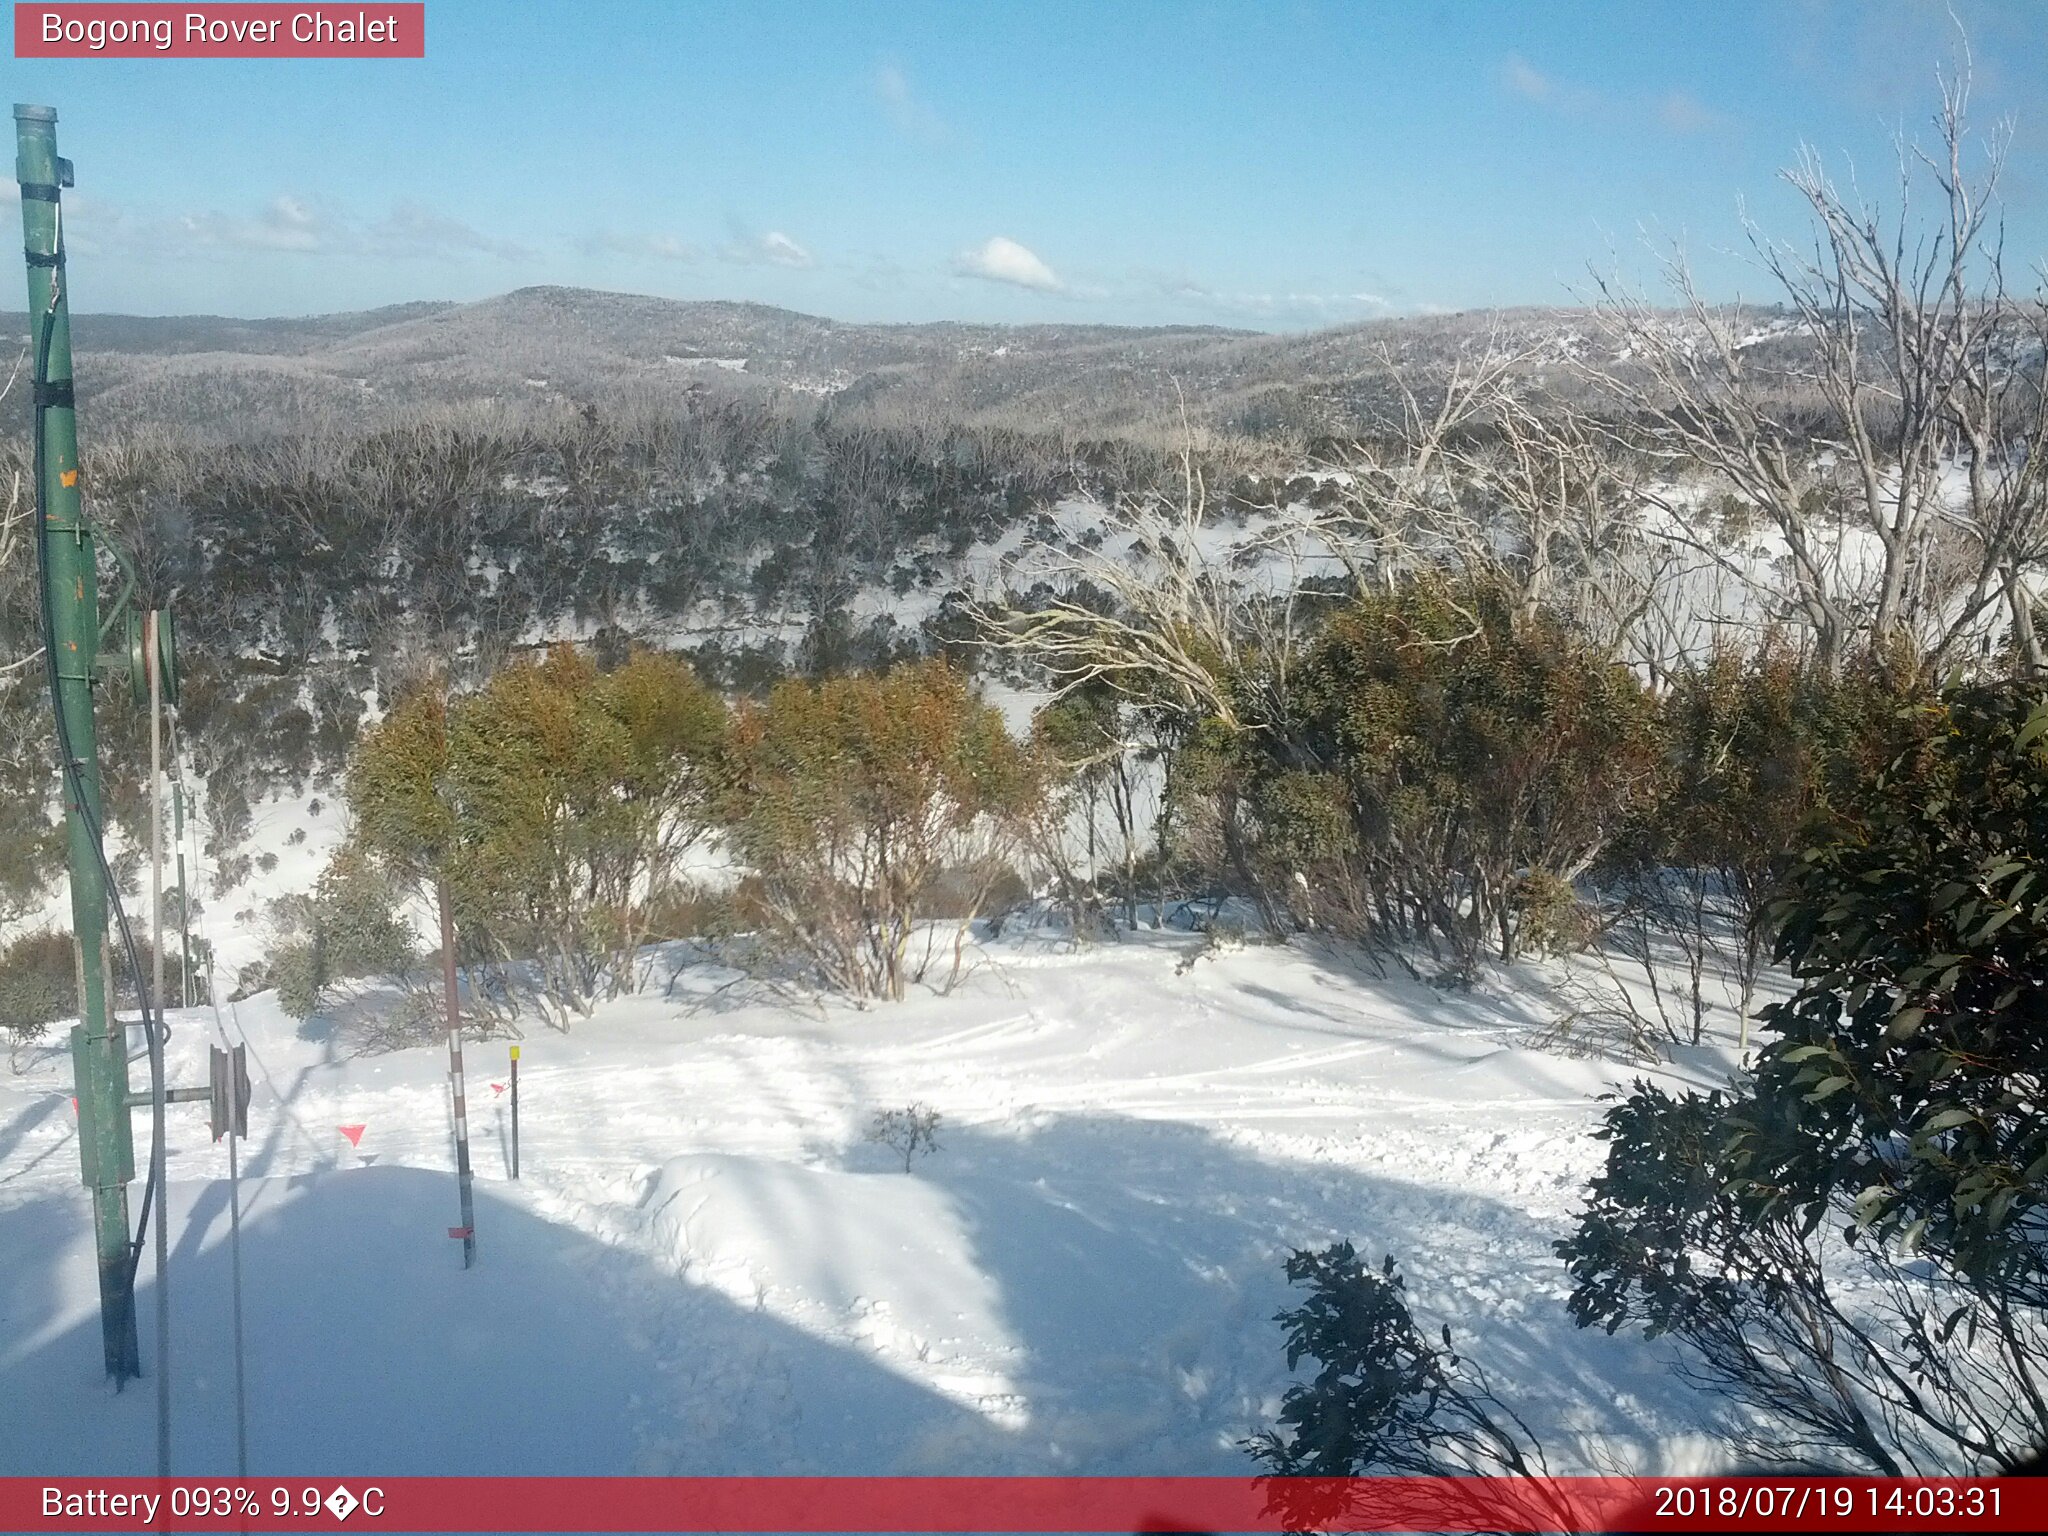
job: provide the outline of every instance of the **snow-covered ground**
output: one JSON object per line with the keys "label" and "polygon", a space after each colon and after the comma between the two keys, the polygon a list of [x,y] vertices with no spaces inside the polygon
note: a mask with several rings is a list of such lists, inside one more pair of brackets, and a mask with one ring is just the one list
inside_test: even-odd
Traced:
{"label": "snow-covered ground", "polygon": [[[1597,1098],[1633,1072],[1523,1045],[1546,1012],[1535,994],[1501,986],[1456,998],[1297,947],[1249,946],[1188,959],[1201,940],[1171,931],[1074,951],[1034,931],[1002,940],[954,994],[872,1009],[807,1011],[696,980],[603,1006],[568,1035],[534,1027],[522,1059],[522,1180],[506,1177],[505,1042],[469,1047],[479,1265],[461,1270],[443,1049],[351,1058],[335,1026],[286,1020],[268,994],[222,1009],[223,1032],[249,1044],[256,1092],[241,1184],[252,1471],[258,1473],[1229,1472],[1249,1469],[1237,1440],[1271,1422],[1288,1379],[1274,1313],[1290,1299],[1280,1266],[1290,1249],[1343,1239],[1402,1260],[1424,1326],[1445,1322],[1566,1468],[1698,1468],[1713,1460],[1712,1408],[1669,1380],[1665,1348],[1574,1329],[1552,1251],[1601,1155]],[[154,1392],[103,1384],[94,1273],[65,1056],[52,1049],[0,1085],[0,1474],[146,1472],[153,1464]],[[216,1474],[233,1468],[228,1159],[194,1106],[174,1106],[169,1154],[175,1471]],[[915,1102],[941,1111],[940,1148],[912,1170],[863,1136],[874,1113]],[[215,1018],[173,1014],[172,1079],[197,1082]],[[145,1360],[154,1359],[152,1268],[145,1257],[140,1302]],[[1710,1079],[1728,1064],[1709,1050],[1687,1070]]]}

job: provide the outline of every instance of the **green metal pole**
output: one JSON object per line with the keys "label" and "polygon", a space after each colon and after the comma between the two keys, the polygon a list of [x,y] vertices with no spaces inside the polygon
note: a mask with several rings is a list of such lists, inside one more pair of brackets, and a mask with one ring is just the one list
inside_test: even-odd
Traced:
{"label": "green metal pole", "polygon": [[41,573],[50,609],[59,711],[73,762],[64,779],[73,924],[77,947],[81,1020],[72,1037],[82,1174],[91,1194],[100,1279],[106,1371],[118,1382],[139,1374],[126,1184],[134,1177],[125,1031],[113,1018],[107,899],[93,838],[102,812],[92,695],[99,626],[93,535],[82,514],[75,418],[71,397],[72,361],[63,263],[59,188],[70,182],[70,166],[56,155],[54,108],[17,104],[17,168],[28,270],[29,323],[32,349],[50,325],[42,435],[43,481],[39,487],[48,559]]}

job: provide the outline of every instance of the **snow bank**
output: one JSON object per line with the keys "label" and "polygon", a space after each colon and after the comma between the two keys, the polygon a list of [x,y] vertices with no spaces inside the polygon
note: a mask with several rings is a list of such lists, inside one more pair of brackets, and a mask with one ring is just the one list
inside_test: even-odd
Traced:
{"label": "snow bank", "polygon": [[[536,1030],[522,1043],[522,1180],[508,1179],[505,1041],[467,1049],[480,1265],[460,1269],[443,1049],[353,1058],[330,1020],[290,1021],[267,995],[223,1009],[220,1032],[249,1046],[255,1097],[243,1166],[253,1470],[259,1473],[1210,1473],[1247,1471],[1240,1439],[1272,1421],[1288,1378],[1273,1314],[1290,1300],[1281,1266],[1290,1250],[1345,1239],[1401,1258],[1424,1327],[1447,1323],[1566,1468],[1702,1466],[1716,1409],[1667,1379],[1668,1350],[1573,1328],[1553,1253],[1600,1158],[1597,1098],[1635,1072],[1528,1048],[1541,997],[1524,985],[1451,996],[1302,947],[1252,945],[1194,956],[1198,935],[1145,933],[1079,952],[1030,933],[1004,939],[960,989],[887,1008],[799,1010],[734,990],[623,998],[566,1034]],[[0,1474],[146,1472],[153,1464],[153,1392],[108,1393],[101,1380],[95,1274],[63,1051],[52,1047],[0,1090]],[[176,1471],[200,1476],[232,1466],[226,1159],[196,1107],[173,1107],[169,1151]],[[939,1148],[910,1172],[862,1135],[875,1113],[917,1102],[940,1111]],[[172,1079],[195,1082],[215,1022],[198,1010],[173,1016]],[[1727,1068],[1726,1052],[1702,1051],[1686,1076],[1704,1082]]]}

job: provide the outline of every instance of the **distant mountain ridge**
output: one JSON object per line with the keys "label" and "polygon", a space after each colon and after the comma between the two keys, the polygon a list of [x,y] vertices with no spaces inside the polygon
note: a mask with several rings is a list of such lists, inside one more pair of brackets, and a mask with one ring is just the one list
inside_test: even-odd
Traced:
{"label": "distant mountain ridge", "polygon": [[[609,337],[622,347],[641,348],[661,339],[700,347],[712,343],[780,346],[810,340],[850,350],[866,347],[907,358],[928,350],[982,344],[1065,345],[1089,337],[1105,340],[1160,336],[1244,336],[1260,334],[1205,326],[1160,326],[1009,324],[947,321],[884,323],[846,322],[746,301],[679,299],[541,284],[478,301],[414,301],[365,310],[290,317],[243,318],[208,315],[73,314],[74,343],[80,351],[146,354],[225,352],[302,355],[385,332],[415,332],[431,322],[464,328],[505,322],[555,328],[570,326]],[[0,325],[18,336],[27,326],[24,311],[0,311]]]}
{"label": "distant mountain ridge", "polygon": [[[241,352],[265,354],[298,352],[324,341],[338,339],[459,307],[448,301],[415,301],[368,310],[310,316],[248,319],[210,315],[142,316],[138,315],[75,313],[72,318],[74,346],[78,351],[164,355],[203,352]],[[28,326],[24,311],[0,312],[0,326],[18,337]]]}
{"label": "distant mountain ridge", "polygon": [[[1385,319],[1312,332],[1274,334],[1201,326],[843,322],[748,302],[683,300],[565,287],[529,287],[472,303],[418,302],[353,313],[274,319],[79,314],[73,321],[80,403],[107,425],[148,423],[240,433],[279,430],[344,415],[359,419],[424,403],[592,401],[627,385],[656,391],[770,390],[970,421],[1103,433],[1178,421],[1182,407],[1207,424],[1257,435],[1347,433],[1393,408],[1390,364],[1425,383],[1456,358],[1496,342],[1529,353],[1531,372],[1587,354],[1599,332],[1584,309],[1527,309]],[[18,345],[28,325],[17,311],[0,319]]]}

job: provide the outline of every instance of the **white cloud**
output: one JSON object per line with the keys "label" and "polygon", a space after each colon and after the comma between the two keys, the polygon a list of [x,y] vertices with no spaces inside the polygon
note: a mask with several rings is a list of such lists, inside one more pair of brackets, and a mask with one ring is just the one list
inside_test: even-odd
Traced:
{"label": "white cloud", "polygon": [[870,255],[863,259],[846,263],[843,269],[850,281],[864,289],[880,292],[897,292],[903,290],[912,275],[908,269],[890,258],[878,255]]}
{"label": "white cloud", "polygon": [[657,233],[633,233],[606,231],[586,237],[578,242],[579,248],[588,256],[615,255],[680,263],[690,263],[700,260],[704,254],[700,248],[675,236]]}
{"label": "white cloud", "polygon": [[1006,237],[996,235],[979,247],[960,253],[954,260],[954,270],[961,275],[1046,292],[1062,292],[1064,285],[1048,265],[1027,247]]}
{"label": "white cloud", "polygon": [[1394,313],[1400,307],[1384,295],[1363,291],[1239,291],[1219,289],[1185,273],[1140,268],[1130,274],[1136,280],[1190,313],[1226,323],[1323,326],[1351,322]]}
{"label": "white cloud", "polygon": [[1334,325],[1392,314],[1396,308],[1383,296],[1367,292],[1301,292],[1233,293],[1208,293],[1193,301],[1197,306],[1223,317],[1285,325]]}
{"label": "white cloud", "polygon": [[1663,126],[1676,133],[1695,133],[1713,130],[1727,125],[1728,120],[1724,115],[1704,105],[1689,93],[1681,90],[1667,93],[1658,104],[1658,117]]}
{"label": "white cloud", "polygon": [[396,256],[434,256],[474,252],[516,261],[532,254],[515,243],[489,237],[459,220],[437,212],[417,202],[406,200],[394,205],[389,216],[366,232],[370,247],[380,253]]}
{"label": "white cloud", "polygon": [[142,257],[187,257],[223,251],[294,255],[400,259],[484,255],[506,260],[528,259],[533,253],[513,242],[488,236],[460,220],[413,200],[398,200],[381,220],[367,221],[292,194],[276,196],[251,215],[212,209],[162,216],[132,216],[110,205],[92,205],[88,225],[102,244]]}
{"label": "white cloud", "polygon": [[805,268],[814,264],[811,254],[785,233],[771,230],[760,237],[757,246],[761,259],[775,265],[798,268]]}
{"label": "white cloud", "polygon": [[1503,67],[1503,77],[1509,88],[1517,94],[1534,101],[1550,101],[1557,94],[1555,82],[1518,55],[1510,54]]}
{"label": "white cloud", "polygon": [[938,143],[950,137],[947,125],[935,110],[917,94],[906,71],[895,62],[885,60],[877,66],[872,77],[873,89],[892,125],[905,136],[931,143]]}
{"label": "white cloud", "polygon": [[577,250],[590,257],[608,256],[686,264],[710,258],[735,265],[767,265],[804,270],[818,265],[812,253],[786,232],[775,230],[754,232],[734,218],[729,221],[730,239],[710,249],[668,233],[601,230],[575,241]]}
{"label": "white cloud", "polygon": [[316,228],[320,222],[313,212],[301,199],[288,195],[281,195],[273,200],[266,211],[266,217],[279,227],[294,230],[311,230]]}
{"label": "white cloud", "polygon": [[1603,120],[1609,127],[1657,126],[1676,134],[1695,134],[1727,127],[1730,120],[1683,89],[1673,89],[1658,95],[1617,95],[1581,85],[1541,71],[1517,54],[1509,54],[1501,65],[1500,80],[1510,93],[1563,115]]}
{"label": "white cloud", "polygon": [[278,195],[253,218],[231,215],[215,210],[179,215],[172,221],[171,230],[185,244],[197,248],[311,254],[331,249],[342,234],[335,222],[316,213],[308,204],[294,196]]}
{"label": "white cloud", "polygon": [[771,265],[794,269],[807,269],[817,264],[807,249],[786,233],[775,230],[755,233],[744,230],[736,221],[732,221],[732,239],[719,253],[722,260],[741,265]]}

